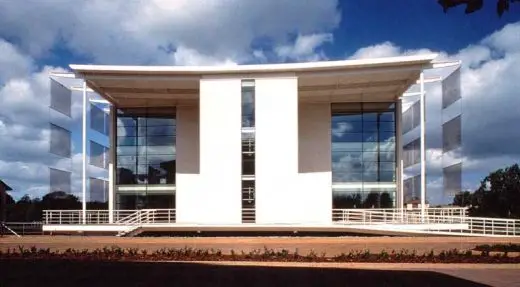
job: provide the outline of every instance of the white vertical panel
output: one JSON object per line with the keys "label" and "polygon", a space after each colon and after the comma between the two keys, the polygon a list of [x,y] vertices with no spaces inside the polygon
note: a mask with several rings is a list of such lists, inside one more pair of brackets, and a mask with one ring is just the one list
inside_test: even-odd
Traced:
{"label": "white vertical panel", "polygon": [[194,222],[205,224],[241,224],[241,79],[201,79],[200,84],[200,174],[197,190],[193,190],[193,201],[181,208],[191,208],[196,210],[196,214],[190,213]]}
{"label": "white vertical panel", "polygon": [[[298,131],[299,143],[299,172],[297,186],[294,191],[298,193],[296,197],[300,214],[299,219],[302,223],[327,224],[332,224],[332,184],[331,161],[331,136],[330,132],[331,124],[331,107],[329,103],[299,103],[299,127]],[[291,206],[296,201],[291,201]]]}
{"label": "white vertical panel", "polygon": [[198,192],[199,172],[199,106],[178,106],[176,114],[177,131],[176,138],[176,221],[180,223],[196,223],[197,215],[200,211],[198,205],[200,200]]}
{"label": "white vertical panel", "polygon": [[256,222],[260,224],[281,223],[300,223],[305,207],[301,205],[298,181],[298,104],[297,77],[281,77],[279,78],[270,78],[256,79],[255,97],[256,137]]}
{"label": "white vertical panel", "polygon": [[116,195],[115,191],[116,181],[116,165],[115,167],[116,160],[116,156],[117,146],[116,142],[117,130],[117,109],[111,104],[109,115],[110,120],[109,121],[110,125],[109,132],[109,168],[109,201],[108,205],[109,215],[109,223],[113,223],[114,219],[114,214],[113,212],[115,208]]}
{"label": "white vertical panel", "polygon": [[401,98],[395,102],[396,113],[395,111],[396,119],[396,134],[395,132],[396,140],[395,146],[396,148],[396,177],[397,181],[396,198],[396,208],[404,208],[404,198],[403,185],[404,181],[403,174],[403,160],[402,162],[403,156],[403,146],[402,141],[403,137],[402,133],[403,115],[402,110],[403,104]]}

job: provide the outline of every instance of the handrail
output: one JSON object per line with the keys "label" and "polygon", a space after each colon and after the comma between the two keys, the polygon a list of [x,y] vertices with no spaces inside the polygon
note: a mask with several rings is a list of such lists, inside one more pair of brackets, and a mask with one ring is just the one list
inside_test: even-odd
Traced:
{"label": "handrail", "polygon": [[[440,215],[431,214],[427,211],[424,215],[416,212],[387,212],[379,210],[361,209],[335,209],[333,212],[333,221],[337,224],[342,224],[346,225],[359,224],[370,226],[385,224],[389,225],[402,224],[414,225],[421,224],[425,227],[428,232],[455,232],[459,234],[492,235],[520,236],[520,220],[496,218],[469,217],[464,214],[458,216]],[[431,224],[429,226],[424,224]]]}
{"label": "handrail", "polygon": [[[470,217],[466,215],[465,209],[457,208],[444,210],[438,209],[426,209],[424,215],[417,210],[397,209],[332,209],[332,222],[336,225],[362,225],[366,228],[387,228],[391,230],[401,228],[397,225],[407,225],[407,230],[424,231],[438,234],[442,233],[459,234],[510,236],[520,236],[520,220],[500,218]],[[109,212],[105,210],[87,210],[86,225],[105,224],[127,226],[131,229],[142,225],[171,224],[176,223],[176,209],[142,209],[140,210],[115,210],[113,214],[118,214],[113,223],[109,223],[108,218]],[[83,225],[83,212],[79,210],[44,210],[44,225],[65,225],[70,224]],[[254,208],[242,208],[242,223],[255,223],[256,212]]]}

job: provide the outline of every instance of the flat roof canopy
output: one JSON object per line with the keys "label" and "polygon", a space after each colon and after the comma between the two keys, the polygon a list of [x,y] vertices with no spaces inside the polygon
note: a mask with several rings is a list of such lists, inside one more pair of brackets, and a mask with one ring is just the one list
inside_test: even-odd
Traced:
{"label": "flat roof canopy", "polygon": [[298,88],[300,100],[310,102],[373,102],[394,101],[404,93],[419,77],[421,71],[429,66],[436,57],[436,54],[408,56],[355,60],[300,63],[249,65],[223,66],[121,66],[99,65],[70,65],[71,69],[79,76],[85,79],[88,86],[110,102],[118,107],[172,106],[197,103],[199,95],[199,82],[201,78],[220,77],[256,78],[274,76],[298,76]]}

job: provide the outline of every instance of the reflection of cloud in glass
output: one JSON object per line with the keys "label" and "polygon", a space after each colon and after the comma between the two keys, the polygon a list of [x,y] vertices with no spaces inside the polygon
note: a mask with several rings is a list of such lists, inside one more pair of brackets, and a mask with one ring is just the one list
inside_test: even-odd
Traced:
{"label": "reflection of cloud in glass", "polygon": [[332,128],[332,135],[338,138],[340,138],[343,134],[344,133],[352,130],[353,128],[352,124],[351,123],[343,122],[338,122],[340,123],[335,123],[335,127]]}
{"label": "reflection of cloud in glass", "polygon": [[392,104],[382,104],[344,105],[335,107],[337,114],[333,114],[331,122],[332,158],[332,181],[336,183],[365,182],[369,183],[384,182],[395,182],[395,114]]}

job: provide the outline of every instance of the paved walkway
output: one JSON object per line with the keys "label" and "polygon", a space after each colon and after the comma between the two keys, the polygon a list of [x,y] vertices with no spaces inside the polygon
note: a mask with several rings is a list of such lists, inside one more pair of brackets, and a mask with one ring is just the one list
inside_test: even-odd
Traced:
{"label": "paved walkway", "polygon": [[380,263],[376,264],[348,263],[284,263],[240,262],[130,262],[62,261],[58,260],[44,261],[14,260],[4,262],[3,276],[0,276],[0,286],[37,286],[43,284],[47,286],[111,286],[278,286],[411,286],[415,287],[440,286],[488,286],[509,287],[520,286],[520,265],[422,264],[390,264]]}
{"label": "paved walkway", "polygon": [[400,271],[422,272],[443,274],[462,279],[472,282],[499,287],[520,286],[520,264],[443,264],[437,263],[433,264],[427,263],[423,264],[403,263],[310,263],[278,262],[199,262],[205,264],[229,266],[248,266],[265,267],[320,268],[330,268],[356,270]]}

